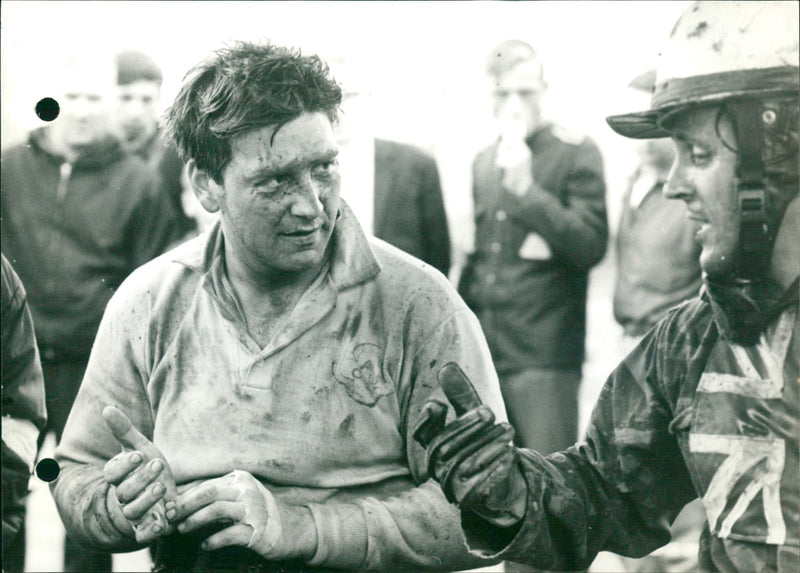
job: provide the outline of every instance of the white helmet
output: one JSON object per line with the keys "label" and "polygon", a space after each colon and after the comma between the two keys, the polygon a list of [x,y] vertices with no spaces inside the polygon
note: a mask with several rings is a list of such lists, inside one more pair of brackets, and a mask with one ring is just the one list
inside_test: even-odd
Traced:
{"label": "white helmet", "polygon": [[775,2],[761,1],[744,2],[695,2],[680,18],[673,29],[668,44],[658,58],[656,80],[649,110],[608,117],[607,122],[618,134],[633,138],[669,137],[669,133],[660,127],[667,116],[687,105],[710,103],[735,98],[749,97],[761,99],[784,96],[797,97],[800,91],[800,49],[798,39],[798,1]]}

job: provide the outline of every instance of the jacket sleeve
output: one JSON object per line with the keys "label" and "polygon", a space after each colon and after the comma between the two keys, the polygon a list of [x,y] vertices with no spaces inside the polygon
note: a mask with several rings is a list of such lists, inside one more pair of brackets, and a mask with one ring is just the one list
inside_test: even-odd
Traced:
{"label": "jacket sleeve", "polygon": [[45,424],[45,397],[42,373],[32,320],[27,304],[25,290],[14,270],[3,255],[2,260],[2,466],[2,545],[4,550],[17,533],[24,518],[25,507],[24,502],[28,489],[28,483],[37,452],[37,439]]}
{"label": "jacket sleeve", "polygon": [[319,540],[317,553],[310,565],[389,571],[460,570],[490,565],[499,560],[469,554],[462,529],[460,511],[447,501],[438,484],[428,478],[426,473],[425,450],[412,439],[422,408],[430,398],[448,403],[435,378],[439,367],[450,361],[458,363],[474,383],[483,401],[492,408],[500,421],[506,420],[505,410],[487,348],[474,315],[466,309],[457,311],[436,328],[434,332],[419,340],[415,351],[405,358],[400,377],[401,430],[405,438],[407,458],[414,479],[419,485],[400,494],[385,498],[367,497],[349,504],[333,503],[310,505],[317,525]]}
{"label": "jacket sleeve", "polygon": [[563,452],[545,457],[531,450],[520,450],[520,462],[528,487],[527,512],[519,530],[510,533],[491,526],[466,513],[463,521],[470,547],[479,554],[527,563],[545,570],[585,570],[601,550],[633,557],[642,557],[670,541],[669,527],[683,506],[697,497],[675,436],[671,430],[672,408],[660,385],[660,349],[667,349],[666,342],[652,331],[611,375],[598,398],[585,441]]}
{"label": "jacket sleeve", "polygon": [[529,231],[537,233],[544,239],[555,254],[575,267],[587,270],[599,262],[606,252],[608,233],[605,203],[605,187],[602,158],[599,149],[592,141],[586,139],[571,152],[570,165],[563,178],[562,187],[553,194],[541,188],[539,182],[535,181],[525,195],[519,196],[505,189],[501,191],[501,202],[509,217]]}
{"label": "jacket sleeve", "polygon": [[438,169],[435,160],[431,157],[426,156],[419,161],[420,176],[421,180],[418,199],[423,228],[422,238],[424,242],[425,254],[424,260],[442,273],[447,277],[451,263],[451,248],[448,223]]}
{"label": "jacket sleeve", "polygon": [[129,281],[123,284],[108,304],[97,335],[82,383],[68,418],[61,441],[56,449],[55,458],[62,468],[58,479],[51,483],[51,493],[68,534],[80,543],[110,551],[128,551],[138,548],[131,528],[117,525],[127,523],[113,497],[113,491],[103,477],[103,464],[123,450],[102,418],[102,410],[109,405],[117,406],[126,413],[135,427],[151,440],[153,432],[152,407],[146,393],[146,350],[149,334],[147,330],[149,306],[145,296],[128,296]]}

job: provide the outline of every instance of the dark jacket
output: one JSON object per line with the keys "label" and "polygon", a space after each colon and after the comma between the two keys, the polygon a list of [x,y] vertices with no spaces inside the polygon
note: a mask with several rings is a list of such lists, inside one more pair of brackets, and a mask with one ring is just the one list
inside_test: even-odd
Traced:
{"label": "dark jacket", "polygon": [[701,496],[709,519],[699,545],[701,571],[796,571],[800,553],[800,497],[798,357],[800,350],[800,326],[798,322],[798,284],[797,279],[768,314],[774,318],[764,330],[770,342],[749,346],[734,344],[722,337],[707,293],[672,310],[610,376],[598,398],[584,442],[546,458],[531,450],[521,450],[520,464],[526,475],[528,511],[513,539],[468,524],[466,531],[472,549],[487,548],[499,558],[525,562],[545,570],[578,570],[587,568],[600,550],[641,557],[670,541],[669,526],[685,503]]}
{"label": "dark jacket", "polygon": [[175,214],[175,220],[181,231],[183,236],[191,236],[197,233],[197,224],[195,220],[185,214],[182,202],[182,195],[184,190],[183,177],[184,163],[180,158],[174,145],[167,145],[162,141],[161,133],[157,132],[154,136],[134,153],[144,161],[157,177],[159,185],[163,192],[167,194]]}
{"label": "dark jacket", "polygon": [[377,139],[375,143],[375,164],[374,235],[427,263],[447,275],[450,267],[450,243],[447,220],[437,166],[433,157],[410,145]]}
{"label": "dark jacket", "polygon": [[[5,257],[1,255],[2,267],[1,301],[2,353],[2,397],[3,437],[23,442],[31,441],[28,445],[32,454],[36,447],[36,429],[41,431],[45,424],[45,393],[41,368],[32,321],[26,301],[25,290],[17,275]],[[4,551],[16,534],[23,522],[25,508],[24,501],[27,494],[30,475],[28,463],[13,446],[20,446],[12,441],[6,443],[5,438],[2,442],[2,546]],[[30,436],[19,428],[20,424],[28,426],[33,432]]]}
{"label": "dark jacket", "polygon": [[[498,372],[503,373],[529,368],[579,368],[583,361],[588,274],[591,267],[600,261],[605,253],[608,233],[604,198],[605,192],[602,158],[597,147],[590,139],[574,135],[558,127],[546,125],[526,140],[533,157],[533,186],[521,197],[501,187],[502,173],[495,165],[497,143],[482,151],[475,160],[473,166],[476,233],[474,253],[470,256],[462,276],[459,291],[481,321]],[[546,244],[551,254],[529,256],[523,246],[530,233],[536,233]]]}
{"label": "dark jacket", "polygon": [[85,359],[88,355],[106,304],[116,288],[131,271],[159,254],[180,237],[168,196],[159,190],[152,176],[140,159],[125,155],[115,141],[107,141],[85,149],[71,165],[47,150],[44,130],[32,132],[29,142],[6,150],[2,155],[1,209],[3,250],[25,285],[43,357]]}

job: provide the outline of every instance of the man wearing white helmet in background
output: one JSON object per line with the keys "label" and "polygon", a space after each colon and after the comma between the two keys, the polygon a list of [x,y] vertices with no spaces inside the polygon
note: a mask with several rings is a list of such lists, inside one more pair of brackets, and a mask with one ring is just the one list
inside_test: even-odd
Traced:
{"label": "man wearing white helmet in background", "polygon": [[444,388],[459,417],[444,427],[445,403],[428,403],[429,418],[416,430],[416,438],[427,445],[429,469],[451,500],[459,503],[468,542],[473,551],[550,570],[573,570],[588,567],[600,550],[640,557],[669,542],[668,526],[683,506],[698,496],[702,498],[708,520],[700,542],[701,571],[800,571],[800,495],[798,363],[798,276],[800,272],[800,202],[798,195],[798,105],[800,98],[797,2],[701,2],[692,5],[676,24],[660,62],[650,110],[607,119],[616,132],[634,138],[672,137],[678,152],[664,192],[687,203],[690,218],[699,221],[700,260],[705,284],[700,296],[673,309],[612,373],[598,400],[584,442],[548,457],[509,445],[514,433],[507,424],[494,424],[491,411],[470,394],[469,381],[448,370]]}

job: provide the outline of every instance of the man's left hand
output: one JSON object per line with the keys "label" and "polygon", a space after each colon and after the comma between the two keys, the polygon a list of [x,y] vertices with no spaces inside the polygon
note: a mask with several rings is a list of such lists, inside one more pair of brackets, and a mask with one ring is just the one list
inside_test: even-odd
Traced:
{"label": "man's left hand", "polygon": [[179,533],[187,533],[214,523],[227,524],[226,528],[210,536],[203,544],[203,550],[211,551],[228,546],[244,546],[271,560],[300,558],[309,559],[315,554],[317,541],[315,524],[309,509],[301,506],[289,506],[275,499],[271,492],[248,472],[237,470],[224,476],[206,481],[192,487],[182,493],[172,502],[167,503],[167,517],[171,523],[176,523]]}

